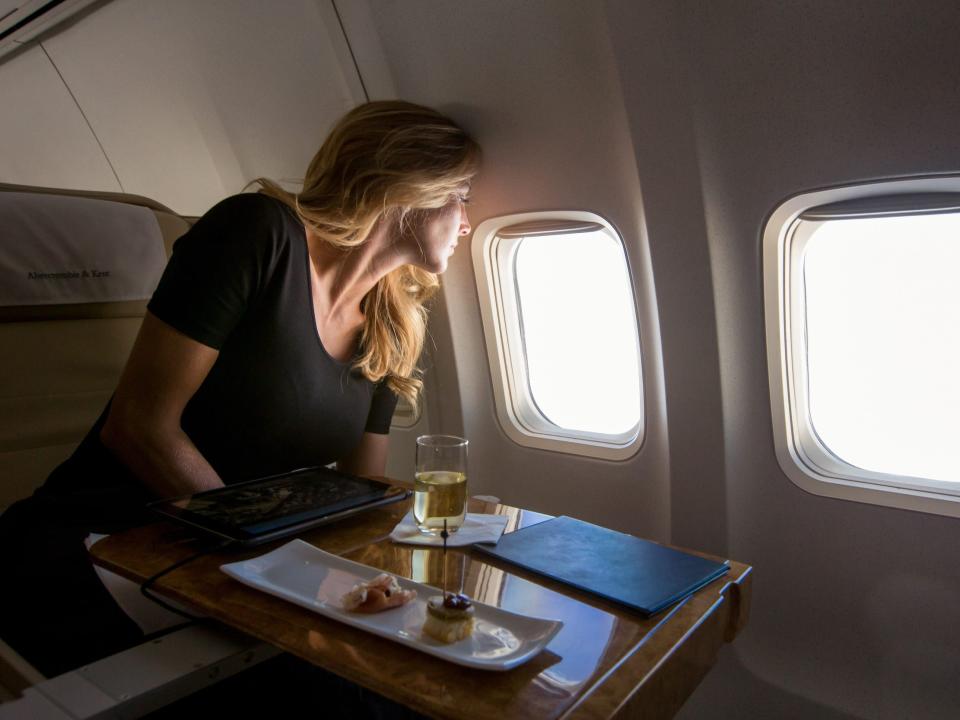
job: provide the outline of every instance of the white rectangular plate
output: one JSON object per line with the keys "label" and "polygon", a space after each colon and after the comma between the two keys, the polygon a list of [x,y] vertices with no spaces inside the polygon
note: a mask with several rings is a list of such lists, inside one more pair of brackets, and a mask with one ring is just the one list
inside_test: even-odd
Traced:
{"label": "white rectangular plate", "polygon": [[373,580],[381,570],[327,553],[301,540],[294,540],[277,549],[254,559],[222,565],[221,570],[240,582],[336,620],[463,666],[491,670],[509,670],[531,659],[548,644],[562,627],[563,622],[525,616],[480,603],[475,603],[475,630],[471,637],[451,644],[444,644],[422,635],[421,630],[425,618],[427,598],[440,594],[438,589],[400,577],[396,577],[403,590],[417,590],[417,597],[406,605],[375,614],[351,613],[342,608],[341,599],[357,582]]}

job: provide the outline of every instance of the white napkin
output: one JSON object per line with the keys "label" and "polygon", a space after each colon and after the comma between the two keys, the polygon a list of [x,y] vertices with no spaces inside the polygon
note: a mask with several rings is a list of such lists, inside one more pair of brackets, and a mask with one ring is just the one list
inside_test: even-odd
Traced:
{"label": "white napkin", "polygon": [[[497,543],[505,528],[508,518],[502,515],[467,513],[463,526],[455,533],[450,533],[447,542],[448,547],[469,545],[477,542],[492,543]],[[438,535],[427,535],[420,532],[416,525],[412,512],[410,510],[390,534],[390,538],[396,542],[420,545],[443,546],[443,539]]]}

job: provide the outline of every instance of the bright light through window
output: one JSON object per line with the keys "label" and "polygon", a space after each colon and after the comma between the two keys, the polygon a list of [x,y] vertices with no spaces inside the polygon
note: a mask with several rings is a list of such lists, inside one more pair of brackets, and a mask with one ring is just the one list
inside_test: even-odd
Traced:
{"label": "bright light through window", "polygon": [[823,444],[841,460],[863,469],[897,475],[960,482],[960,283],[960,213],[830,220],[820,223],[806,244],[804,270],[809,401],[812,426]]}
{"label": "bright light through window", "polygon": [[610,434],[624,434],[636,426],[640,419],[640,375],[636,324],[631,287],[622,246],[604,231],[525,237],[517,247],[515,273],[530,392],[536,406],[549,421],[564,429]]}

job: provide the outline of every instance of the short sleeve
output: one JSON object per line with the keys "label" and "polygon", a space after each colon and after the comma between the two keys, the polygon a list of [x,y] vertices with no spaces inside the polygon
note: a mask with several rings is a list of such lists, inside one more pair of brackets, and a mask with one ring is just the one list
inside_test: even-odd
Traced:
{"label": "short sleeve", "polygon": [[378,434],[388,434],[394,412],[398,402],[398,397],[388,386],[385,380],[381,380],[375,387],[367,420],[365,431]]}
{"label": "short sleeve", "polygon": [[148,306],[148,310],[161,320],[195,340],[215,349],[219,350],[268,278],[275,262],[283,236],[283,210],[277,201],[263,195],[245,194],[231,197],[219,203],[201,217],[189,231],[174,243],[172,255]]}

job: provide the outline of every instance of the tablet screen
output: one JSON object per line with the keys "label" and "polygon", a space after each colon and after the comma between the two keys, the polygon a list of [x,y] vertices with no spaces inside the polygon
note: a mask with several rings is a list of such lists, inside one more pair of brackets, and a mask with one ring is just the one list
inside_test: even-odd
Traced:
{"label": "tablet screen", "polygon": [[363,507],[397,494],[397,489],[385,484],[320,467],[297,471],[287,474],[254,480],[186,497],[154,504],[156,510],[192,524],[241,539],[249,539],[273,533],[289,526],[299,526],[314,519],[319,520],[350,509]]}

